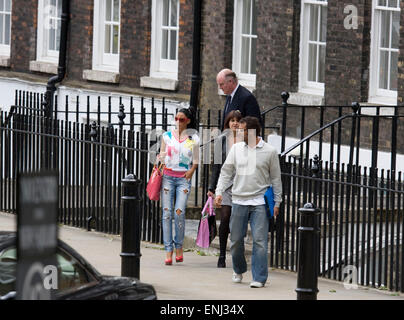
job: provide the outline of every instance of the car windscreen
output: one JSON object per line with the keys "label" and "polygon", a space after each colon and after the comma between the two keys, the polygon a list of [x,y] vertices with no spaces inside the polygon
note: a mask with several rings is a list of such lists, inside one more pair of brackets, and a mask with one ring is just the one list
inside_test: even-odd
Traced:
{"label": "car windscreen", "polygon": [[[80,287],[92,282],[96,281],[95,277],[90,273],[72,256],[67,252],[60,248],[59,247],[56,255],[57,261],[57,291],[62,292]],[[0,253],[0,296],[3,296],[12,291],[15,291],[17,260],[17,251],[15,247],[10,247],[2,250]]]}

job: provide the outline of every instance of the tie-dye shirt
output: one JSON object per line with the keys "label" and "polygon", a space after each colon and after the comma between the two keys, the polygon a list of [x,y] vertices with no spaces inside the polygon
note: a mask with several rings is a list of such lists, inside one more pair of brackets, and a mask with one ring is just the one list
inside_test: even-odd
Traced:
{"label": "tie-dye shirt", "polygon": [[188,171],[192,167],[193,153],[193,148],[198,146],[199,142],[199,137],[195,134],[190,137],[189,136],[185,139],[179,141],[177,136],[171,131],[163,133],[163,139],[165,143],[166,147],[166,156],[164,161],[166,168],[174,171],[178,171],[183,172]]}

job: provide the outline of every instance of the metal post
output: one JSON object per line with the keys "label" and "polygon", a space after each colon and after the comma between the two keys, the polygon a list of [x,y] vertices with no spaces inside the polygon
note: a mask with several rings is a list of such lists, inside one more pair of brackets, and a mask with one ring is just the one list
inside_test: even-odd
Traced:
{"label": "metal post", "polygon": [[91,165],[91,144],[89,147],[89,166],[91,166],[92,174],[92,182],[90,182],[90,171],[89,176],[88,184],[92,186],[89,189],[90,195],[89,201],[91,201],[91,205],[89,209],[89,215],[87,219],[87,231],[91,231],[92,228],[97,229],[96,226],[97,221],[94,213],[96,209],[95,208],[95,181],[96,173],[95,169],[96,163],[96,147],[95,142],[96,144],[98,134],[97,129],[97,125],[94,120],[91,125],[91,129],[89,135],[92,142],[92,158],[93,162]]}
{"label": "metal post", "polygon": [[202,4],[202,0],[194,0],[194,17],[193,46],[192,69],[191,87],[190,100],[190,106],[194,111],[198,110],[198,104],[200,91],[201,81],[201,33],[202,29],[201,26]]}
{"label": "metal post", "polygon": [[122,195],[121,199],[122,203],[122,243],[122,251],[120,255],[122,259],[121,270],[121,275],[127,277],[134,277],[140,280],[140,259],[141,255],[140,251],[141,237],[141,200],[142,200],[140,188],[143,180],[137,179],[134,174],[130,174],[123,179],[122,180]]}
{"label": "metal post", "polygon": [[321,210],[317,208],[311,203],[306,203],[303,208],[299,208],[299,212],[301,217],[301,224],[298,230],[300,240],[299,241],[298,268],[297,289],[295,290],[297,293],[297,300],[317,300],[318,286],[318,266],[319,244],[319,238],[320,232],[318,222],[318,217]]}
{"label": "metal post", "polygon": [[282,106],[283,106],[282,110],[283,114],[282,119],[282,131],[281,150],[282,152],[285,151],[286,145],[286,132],[287,110],[288,104],[287,100],[288,100],[290,96],[288,92],[282,92],[281,96],[282,98]]}
{"label": "metal post", "polygon": [[68,33],[68,29],[70,18],[70,0],[63,0],[62,3],[61,26],[60,37],[59,56],[58,71],[57,75],[53,76],[48,80],[46,93],[45,94],[45,99],[42,103],[43,109],[45,112],[45,116],[51,119],[53,115],[54,95],[56,88],[56,83],[60,83],[64,78],[66,73],[66,61],[67,51]]}

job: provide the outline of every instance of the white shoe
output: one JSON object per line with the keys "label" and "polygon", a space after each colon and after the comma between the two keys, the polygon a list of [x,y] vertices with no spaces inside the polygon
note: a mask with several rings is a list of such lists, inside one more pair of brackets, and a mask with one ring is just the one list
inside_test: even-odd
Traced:
{"label": "white shoe", "polygon": [[242,274],[237,274],[234,272],[233,271],[232,281],[235,283],[241,283],[243,277]]}
{"label": "white shoe", "polygon": [[253,288],[260,288],[264,287],[264,284],[260,282],[254,281],[253,280],[250,284],[250,287]]}

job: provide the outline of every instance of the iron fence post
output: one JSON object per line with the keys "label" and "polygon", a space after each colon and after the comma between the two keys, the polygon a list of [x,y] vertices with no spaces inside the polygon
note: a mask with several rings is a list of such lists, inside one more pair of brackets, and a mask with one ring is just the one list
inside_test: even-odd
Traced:
{"label": "iron fence post", "polygon": [[[98,133],[97,130],[97,126],[94,120],[91,125],[89,135],[90,139],[93,143],[89,147],[89,166],[91,166],[92,174],[88,172],[89,176],[88,177],[88,185],[91,186],[89,189],[90,194],[89,203],[92,203],[88,210],[89,214],[87,221],[87,231],[91,231],[92,228],[96,229],[95,223],[97,223],[96,218],[94,213],[95,209],[95,182],[96,170],[95,172],[96,158],[95,154],[96,152],[96,148],[95,144],[97,140]],[[91,159],[94,160],[91,165]],[[92,175],[92,181],[89,180]],[[92,148],[92,153],[90,152]],[[90,201],[91,198],[91,202]]]}
{"label": "iron fence post", "polygon": [[286,133],[287,117],[287,112],[288,102],[287,102],[290,96],[288,92],[282,92],[281,96],[282,98],[282,107],[283,105],[282,112],[282,131],[281,150],[282,152],[285,151],[286,145]]}
{"label": "iron fence post", "polygon": [[123,130],[124,120],[126,118],[125,109],[124,105],[121,103],[120,105],[118,117],[119,119],[119,126],[120,130]]}
{"label": "iron fence post", "polygon": [[299,244],[298,265],[297,286],[296,290],[297,294],[297,300],[317,300],[318,286],[318,272],[319,236],[320,232],[318,222],[318,216],[321,210],[317,208],[311,203],[306,203],[303,208],[299,208],[299,212],[301,217],[301,224],[298,230],[299,237],[300,239]]}
{"label": "iron fence post", "polygon": [[137,179],[134,174],[130,174],[123,179],[122,180],[122,195],[121,199],[122,203],[122,251],[120,255],[122,259],[121,270],[121,275],[127,277],[134,277],[138,279],[140,278],[140,259],[141,255],[140,251],[141,237],[141,200],[142,200],[140,188],[143,180]]}

